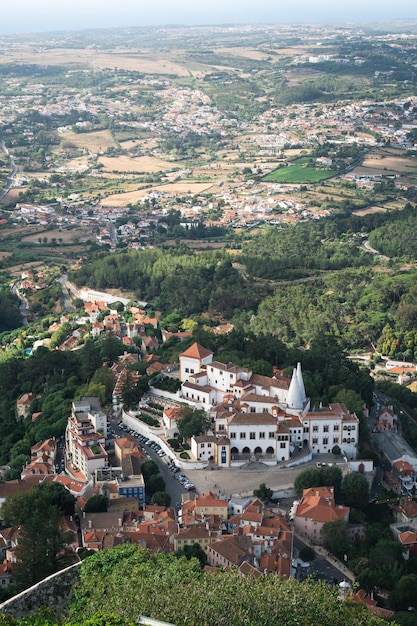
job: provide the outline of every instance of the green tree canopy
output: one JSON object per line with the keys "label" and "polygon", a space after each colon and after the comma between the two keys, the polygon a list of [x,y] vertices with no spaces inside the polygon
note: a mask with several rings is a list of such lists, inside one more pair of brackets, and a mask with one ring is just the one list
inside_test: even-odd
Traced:
{"label": "green tree canopy", "polygon": [[209,426],[210,421],[206,412],[202,409],[193,409],[187,406],[181,409],[177,422],[179,434],[183,439],[188,439],[193,436],[197,436],[205,433]]}
{"label": "green tree canopy", "polygon": [[313,468],[305,470],[297,476],[294,482],[294,487],[297,497],[301,497],[304,489],[307,489],[312,487],[329,486],[333,486],[335,496],[339,495],[341,487],[342,476],[342,472],[340,468],[336,466],[328,466],[320,468]]}
{"label": "green tree canopy", "polygon": [[145,487],[147,495],[152,497],[155,493],[160,492],[165,492],[165,482],[161,475],[157,474],[158,475],[151,475],[146,481]]}
{"label": "green tree canopy", "polygon": [[258,498],[264,502],[268,502],[272,497],[273,493],[272,489],[268,488],[265,483],[261,483],[259,487],[259,488],[254,490],[254,496]]}
{"label": "green tree canopy", "polygon": [[157,463],[151,459],[149,459],[143,463],[141,467],[141,471],[145,481],[151,476],[153,475],[157,475],[159,472],[159,468]]}
{"label": "green tree canopy", "polygon": [[358,472],[352,472],[346,475],[343,481],[343,490],[344,500],[346,505],[360,510],[365,508],[369,503],[369,485],[365,476]]}
{"label": "green tree canopy", "polygon": [[87,513],[97,512],[106,512],[108,507],[109,501],[107,497],[101,494],[95,494],[88,500],[83,510]]}
{"label": "green tree canopy", "polygon": [[166,507],[169,507],[171,503],[171,496],[166,492],[162,491],[158,491],[153,494],[151,499],[151,503],[155,505]]}
{"label": "green tree canopy", "polygon": [[68,503],[62,502],[59,485],[46,484],[34,487],[29,492],[20,494],[7,499],[2,506],[2,517],[5,525],[11,525],[20,526],[20,534],[18,546],[16,550],[17,560],[14,571],[14,579],[18,588],[25,588],[35,583],[65,566],[69,563],[65,548],[66,538],[60,529],[62,514],[61,506],[66,507]]}
{"label": "green tree canopy", "polygon": [[349,545],[347,534],[347,522],[343,519],[332,522],[328,522],[323,525],[321,533],[322,541],[325,548],[339,558],[343,559],[344,555],[348,551]]}
{"label": "green tree canopy", "polygon": [[189,560],[195,557],[200,562],[202,569],[208,562],[207,555],[203,548],[197,543],[190,545],[186,545],[175,553],[178,558],[184,557]]}
{"label": "green tree canopy", "polygon": [[413,574],[409,574],[400,578],[389,597],[390,606],[396,611],[401,610],[405,611],[410,610],[415,610],[417,607],[417,575]]}

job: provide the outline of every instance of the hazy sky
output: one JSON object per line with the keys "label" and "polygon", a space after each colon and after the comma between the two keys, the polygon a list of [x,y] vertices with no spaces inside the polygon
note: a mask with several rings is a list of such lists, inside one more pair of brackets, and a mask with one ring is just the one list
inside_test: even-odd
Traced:
{"label": "hazy sky", "polygon": [[173,24],[271,23],[290,22],[378,21],[404,18],[417,19],[417,0],[235,0],[210,0],[206,2],[197,0],[14,0],[10,1],[0,0],[2,5],[0,16],[0,34],[72,29]]}

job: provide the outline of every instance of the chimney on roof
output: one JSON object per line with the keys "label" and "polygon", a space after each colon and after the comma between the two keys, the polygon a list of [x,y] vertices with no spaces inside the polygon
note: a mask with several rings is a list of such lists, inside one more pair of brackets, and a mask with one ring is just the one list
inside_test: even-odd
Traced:
{"label": "chimney on roof", "polygon": [[88,528],[91,529],[92,529],[92,520],[88,520]]}

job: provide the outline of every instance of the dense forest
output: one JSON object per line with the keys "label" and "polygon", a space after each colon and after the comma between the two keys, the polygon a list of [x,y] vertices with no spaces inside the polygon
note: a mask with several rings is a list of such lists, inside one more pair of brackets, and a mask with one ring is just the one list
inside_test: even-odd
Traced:
{"label": "dense forest", "polygon": [[164,250],[160,249],[100,256],[95,262],[86,265],[78,271],[70,274],[70,278],[80,286],[86,284],[95,289],[119,288],[134,293],[136,298],[150,302],[164,313],[177,312],[184,316],[201,313],[208,310],[230,316],[235,309],[244,310],[255,305],[258,298],[254,292],[254,288],[233,266],[230,258],[222,252],[210,252],[194,253],[186,248]]}
{"label": "dense forest", "polygon": [[10,330],[17,327],[21,324],[21,314],[19,310],[19,299],[15,295],[11,293],[9,287],[7,286],[1,289],[0,290],[0,333]]}

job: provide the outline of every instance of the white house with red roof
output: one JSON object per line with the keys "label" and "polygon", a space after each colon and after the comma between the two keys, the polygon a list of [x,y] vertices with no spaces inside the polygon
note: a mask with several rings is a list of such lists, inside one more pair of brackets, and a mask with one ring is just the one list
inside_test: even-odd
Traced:
{"label": "white house with red roof", "polygon": [[309,402],[306,397],[300,364],[295,368],[291,379],[278,375],[271,377],[254,374],[250,369],[238,366],[232,363],[222,363],[218,361],[213,361],[213,353],[196,342],[191,347],[179,356],[180,364],[180,379],[183,383],[181,391],[183,398],[204,406],[215,405],[230,397],[235,400],[245,401],[248,405],[250,412],[272,412],[271,409],[285,408],[289,413],[297,414],[301,411],[308,411]]}
{"label": "white house with red roof", "polygon": [[213,353],[196,342],[193,344],[184,352],[179,356],[180,366],[180,380],[183,382],[187,381],[192,374],[200,372],[202,368],[212,362],[213,358]]}

